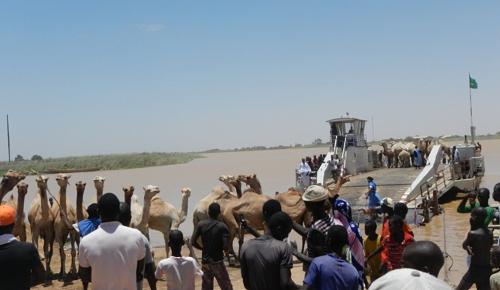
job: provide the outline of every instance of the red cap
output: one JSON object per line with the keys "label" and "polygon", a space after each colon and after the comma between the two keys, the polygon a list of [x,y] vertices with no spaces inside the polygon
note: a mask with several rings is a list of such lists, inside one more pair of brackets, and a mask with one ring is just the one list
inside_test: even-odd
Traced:
{"label": "red cap", "polygon": [[7,226],[15,223],[16,215],[16,210],[12,207],[8,205],[0,205],[0,226]]}

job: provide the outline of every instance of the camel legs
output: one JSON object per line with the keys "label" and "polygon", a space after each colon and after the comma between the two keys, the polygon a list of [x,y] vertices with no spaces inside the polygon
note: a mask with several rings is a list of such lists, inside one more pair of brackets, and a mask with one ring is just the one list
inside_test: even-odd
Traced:
{"label": "camel legs", "polygon": [[45,261],[46,267],[46,275],[47,281],[50,277],[52,272],[51,271],[50,264],[52,255],[53,247],[53,238],[49,237],[51,236],[46,235],[44,238],[44,245],[43,243]]}
{"label": "camel legs", "polygon": [[71,245],[71,268],[70,273],[72,277],[76,279],[77,272],[76,263],[76,246],[78,235],[77,233],[73,231],[73,232],[70,233]]}
{"label": "camel legs", "polygon": [[[170,229],[167,231],[163,232],[164,239],[165,245],[165,250],[166,256],[168,259],[169,255],[169,237]],[[149,237],[148,238],[149,240]]]}
{"label": "camel legs", "polygon": [[60,270],[59,277],[61,280],[65,278],[65,260],[66,258],[64,250],[64,245],[63,241],[59,240],[58,241],[59,246],[60,262]]}

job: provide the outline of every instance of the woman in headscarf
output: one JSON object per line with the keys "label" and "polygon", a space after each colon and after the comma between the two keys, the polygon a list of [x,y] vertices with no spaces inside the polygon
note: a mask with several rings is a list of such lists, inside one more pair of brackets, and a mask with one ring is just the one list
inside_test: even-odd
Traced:
{"label": "woman in headscarf", "polygon": [[348,233],[349,248],[351,253],[351,262],[361,274],[364,272],[364,261],[365,263],[363,244],[363,240],[360,234],[359,229],[356,223],[352,221],[352,213],[351,208],[349,204],[346,200],[340,199],[336,199],[332,207],[334,216],[336,221],[340,222],[339,226],[340,225],[345,227]]}

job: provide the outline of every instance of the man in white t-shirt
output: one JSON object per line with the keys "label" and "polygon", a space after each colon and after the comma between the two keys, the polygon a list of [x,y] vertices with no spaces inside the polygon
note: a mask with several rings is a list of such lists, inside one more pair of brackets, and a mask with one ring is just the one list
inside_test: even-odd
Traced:
{"label": "man in white t-shirt", "polygon": [[184,244],[184,240],[182,232],[178,230],[171,230],[169,237],[169,246],[172,252],[172,256],[166,259],[160,261],[156,269],[155,275],[158,280],[164,275],[166,276],[167,288],[169,290],[195,290],[195,275],[203,276],[203,273],[195,259],[191,257],[183,257],[181,254],[181,249]]}
{"label": "man in white t-shirt", "polygon": [[117,289],[124,290],[136,290],[137,286],[136,282],[142,280],[142,269],[144,268],[145,246],[141,233],[137,230],[124,226],[118,221],[120,210],[120,203],[117,197],[111,193],[106,193],[99,199],[98,203],[99,211],[102,222],[96,230],[83,238],[80,243],[79,252],[80,276],[83,282],[92,282],[92,288],[95,290],[113,290]]}

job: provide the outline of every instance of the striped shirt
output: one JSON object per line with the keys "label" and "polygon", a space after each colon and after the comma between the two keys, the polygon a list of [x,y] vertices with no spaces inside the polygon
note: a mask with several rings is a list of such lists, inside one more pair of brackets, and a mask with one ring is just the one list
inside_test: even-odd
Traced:
{"label": "striped shirt", "polygon": [[330,212],[325,218],[315,221],[311,227],[313,229],[315,229],[321,232],[326,236],[328,231],[329,230],[331,226],[335,224],[335,220],[333,215]]}
{"label": "striped shirt", "polygon": [[387,266],[388,271],[401,268],[401,259],[403,250],[410,244],[414,242],[413,236],[405,232],[404,235],[404,240],[400,243],[392,239],[390,235],[386,236],[382,241],[383,250],[381,254],[381,260],[382,264]]}

